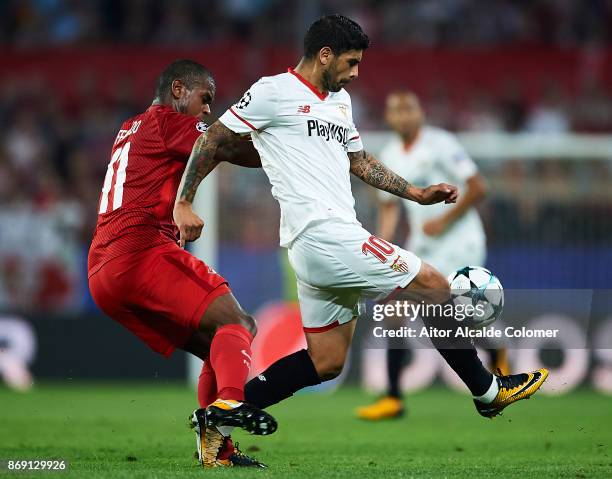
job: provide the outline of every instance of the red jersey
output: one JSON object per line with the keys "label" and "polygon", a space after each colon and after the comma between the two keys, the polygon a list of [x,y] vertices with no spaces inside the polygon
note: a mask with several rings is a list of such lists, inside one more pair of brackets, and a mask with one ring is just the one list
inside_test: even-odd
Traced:
{"label": "red jersey", "polygon": [[207,125],[194,117],[176,112],[170,106],[152,105],[147,111],[124,122],[117,136],[111,152],[111,158],[105,178],[99,204],[98,219],[88,257],[88,272],[90,276],[109,260],[126,253],[133,253],[166,243],[177,243],[179,231],[173,221],[173,209],[178,186],[194,143],[201,133],[206,131]]}

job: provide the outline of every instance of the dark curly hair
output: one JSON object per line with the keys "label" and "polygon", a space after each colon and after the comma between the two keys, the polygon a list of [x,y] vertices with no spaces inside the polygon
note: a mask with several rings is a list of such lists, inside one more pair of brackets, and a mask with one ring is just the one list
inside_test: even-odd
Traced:
{"label": "dark curly hair", "polygon": [[370,43],[368,36],[364,33],[359,24],[345,16],[338,14],[326,15],[311,24],[304,38],[304,58],[311,59],[324,47],[329,47],[335,55],[339,55],[344,52],[351,50],[364,50],[368,48]]}

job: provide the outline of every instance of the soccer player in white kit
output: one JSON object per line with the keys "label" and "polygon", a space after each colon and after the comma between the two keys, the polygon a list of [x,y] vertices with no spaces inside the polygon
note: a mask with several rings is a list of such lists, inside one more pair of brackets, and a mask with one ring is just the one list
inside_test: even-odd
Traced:
{"label": "soccer player in white kit", "polygon": [[[388,143],[380,154],[380,161],[414,185],[420,186],[442,182],[449,182],[458,186],[460,193],[459,201],[451,207],[440,204],[425,207],[379,190],[378,235],[384,239],[392,242],[400,218],[401,202],[406,212],[410,231],[405,247],[446,276],[467,265],[485,266],[486,254],[486,239],[483,226],[475,205],[483,199],[486,193],[486,185],[476,165],[453,134],[441,129],[424,125],[424,114],[416,95],[408,91],[398,91],[387,96],[385,116],[387,122],[396,134]],[[405,349],[388,349],[387,354],[387,368],[389,384],[387,394],[372,404],[358,409],[357,414],[360,418],[374,420],[402,416],[403,405],[399,382],[400,373],[406,353]],[[504,351],[488,350],[492,357],[493,370],[500,369],[505,374],[509,373]]]}
{"label": "soccer player in white kit", "polygon": [[[277,403],[300,389],[335,377],[341,372],[352,337],[362,298],[384,299],[394,292],[396,298],[413,297],[417,292],[427,303],[446,304],[450,297],[449,286],[445,277],[412,253],[374,236],[363,228],[356,218],[350,184],[351,173],[372,186],[420,204],[454,203],[457,196],[457,188],[443,183],[423,188],[414,186],[390,170],[364,149],[352,118],[351,99],[344,87],[358,76],[359,65],[370,41],[357,23],[341,15],[327,15],[314,22],[305,35],[303,56],[296,68],[274,76],[261,78],[217,121],[196,142],[179,186],[174,211],[174,218],[183,241],[196,240],[202,231],[203,221],[192,211],[192,203],[199,184],[218,164],[215,155],[217,148],[239,135],[250,135],[281,209],[280,244],[289,249],[289,257],[298,279],[298,295],[308,348],[282,358],[246,385],[246,402],[263,407]],[[481,415],[492,417],[514,401],[528,397],[540,387],[549,372],[544,369],[530,373],[497,377],[485,369],[470,341],[448,345],[432,340],[437,349],[472,392],[477,410]]]}

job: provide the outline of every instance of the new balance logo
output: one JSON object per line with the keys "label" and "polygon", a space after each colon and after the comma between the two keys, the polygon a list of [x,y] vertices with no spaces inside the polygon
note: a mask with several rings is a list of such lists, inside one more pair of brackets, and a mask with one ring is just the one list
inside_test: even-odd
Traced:
{"label": "new balance logo", "polygon": [[298,113],[310,113],[310,105],[301,105],[303,106],[299,106],[297,110]]}

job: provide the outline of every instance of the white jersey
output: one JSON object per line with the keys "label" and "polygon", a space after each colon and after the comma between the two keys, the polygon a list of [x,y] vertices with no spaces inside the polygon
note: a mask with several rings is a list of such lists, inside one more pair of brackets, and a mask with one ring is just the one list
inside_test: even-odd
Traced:
{"label": "white jersey", "polygon": [[281,208],[280,245],[287,246],[309,225],[320,220],[333,219],[358,224],[355,213],[349,173],[350,165],[347,152],[355,152],[364,149],[353,121],[350,95],[344,90],[323,94],[291,68],[287,73],[262,78],[251,87],[238,102],[222,115],[219,121],[235,133],[251,135],[254,144],[261,158],[262,166],[272,185],[272,194],[279,203]]}
{"label": "white jersey", "polygon": [[[423,127],[414,143],[407,149],[399,137],[394,138],[382,151],[380,159],[385,165],[416,186],[423,187],[443,182],[452,184],[458,187],[460,194],[465,187],[466,180],[477,173],[476,166],[454,135],[441,129],[430,127]],[[450,226],[442,235],[435,237],[427,236],[423,231],[423,225],[429,220],[439,217],[452,206],[441,203],[433,205],[423,206],[415,202],[404,200],[404,204],[410,226],[410,236],[406,247],[427,261],[433,263],[445,263],[444,258],[457,257],[462,250],[468,255],[477,250],[483,250],[479,256],[484,256],[485,236],[480,218],[476,210],[472,208]],[[383,201],[394,201],[400,198],[379,190],[379,198]],[[432,264],[440,270],[441,264]],[[441,259],[435,262],[430,258]],[[459,256],[458,261],[463,261]]]}

